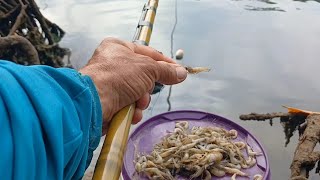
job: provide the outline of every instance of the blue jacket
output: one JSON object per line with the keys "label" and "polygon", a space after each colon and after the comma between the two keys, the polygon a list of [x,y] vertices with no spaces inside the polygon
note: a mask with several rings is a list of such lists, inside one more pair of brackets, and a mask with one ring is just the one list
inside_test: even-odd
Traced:
{"label": "blue jacket", "polygon": [[91,160],[93,151],[98,146],[101,135],[102,118],[101,105],[96,89],[91,79],[87,76],[83,76],[73,69],[61,68],[56,69],[46,66],[22,66],[6,61],[0,60],[0,179],[14,179],[18,180],[31,179],[80,179],[84,173]]}

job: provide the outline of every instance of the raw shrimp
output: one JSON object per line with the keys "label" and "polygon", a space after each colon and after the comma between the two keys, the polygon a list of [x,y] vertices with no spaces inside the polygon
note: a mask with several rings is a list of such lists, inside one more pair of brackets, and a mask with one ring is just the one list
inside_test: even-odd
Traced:
{"label": "raw shrimp", "polygon": [[212,69],[205,67],[185,67],[189,74],[197,74],[203,72],[208,72]]}
{"label": "raw shrimp", "polygon": [[[238,134],[237,130],[228,130],[217,127],[199,127],[195,126],[190,129],[188,121],[178,121],[175,125],[174,130],[165,135],[159,143],[155,144],[152,153],[138,156],[134,161],[137,174],[143,174],[152,180],[161,179],[175,179],[177,175],[189,174],[189,179],[199,178],[207,180],[211,179],[214,176],[221,177],[227,174],[232,175],[231,179],[235,179],[238,176],[243,176],[248,177],[248,174],[241,171],[244,168],[250,168],[256,164],[256,156],[261,154],[257,152],[254,152],[250,146],[244,142],[239,141],[233,142],[233,140],[237,138]],[[261,180],[261,175],[255,175],[255,180]],[[246,152],[241,150],[246,148]]]}

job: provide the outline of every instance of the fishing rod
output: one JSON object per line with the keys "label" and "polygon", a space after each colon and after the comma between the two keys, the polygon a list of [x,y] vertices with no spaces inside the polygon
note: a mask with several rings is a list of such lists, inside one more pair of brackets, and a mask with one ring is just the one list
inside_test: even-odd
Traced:
{"label": "fishing rod", "polygon": [[[131,104],[120,110],[113,118],[110,123],[107,135],[104,141],[104,143],[94,170],[93,179],[96,180],[119,180],[120,175],[123,162],[123,157],[125,152],[130,129],[131,124],[135,108],[135,104]],[[148,46],[150,41],[151,36],[159,0],[148,0],[148,2],[144,5],[140,19],[133,40],[134,43],[136,43]]]}

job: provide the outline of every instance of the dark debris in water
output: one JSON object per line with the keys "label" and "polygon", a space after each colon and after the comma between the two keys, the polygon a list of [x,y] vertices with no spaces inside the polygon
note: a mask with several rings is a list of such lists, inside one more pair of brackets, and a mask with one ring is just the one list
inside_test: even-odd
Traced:
{"label": "dark debris in water", "polygon": [[268,0],[259,0],[257,1],[263,2],[269,4],[276,4],[278,3]]}
{"label": "dark debris in water", "polygon": [[[268,0],[248,0],[251,1],[256,1],[263,2],[269,4],[276,4],[278,3]],[[312,1],[320,3],[320,0],[292,0],[294,1],[305,2],[303,3],[310,1]],[[244,1],[242,0],[230,0],[233,1]]]}
{"label": "dark debris in water", "polygon": [[300,136],[302,135],[305,129],[305,127],[303,124],[305,123],[306,117],[305,115],[295,114],[297,115],[294,115],[286,117],[281,117],[280,119],[280,123],[282,126],[284,130],[285,136],[285,147],[287,147],[287,146],[290,142],[291,137],[293,136],[295,131],[298,130]]}
{"label": "dark debris in water", "polygon": [[282,12],[286,12],[286,11],[278,7],[256,7],[248,5],[246,5],[245,9],[251,11],[275,11]]}
{"label": "dark debris in water", "polygon": [[[282,12],[286,12],[285,10],[279,7],[260,7],[249,5],[245,5],[244,9],[246,10],[253,11],[271,11]],[[230,0],[233,1],[242,1],[259,2],[265,3],[267,4],[266,6],[270,5],[274,5],[278,3],[271,0]],[[308,2],[313,1],[319,3],[320,3],[320,0],[294,0],[292,1],[297,1],[305,3]],[[301,10],[300,8],[296,8],[296,10]]]}
{"label": "dark debris in water", "polygon": [[280,123],[283,127],[286,139],[285,147],[287,146],[291,138],[296,130],[300,131],[299,132],[299,142],[296,148],[292,162],[290,166],[291,172],[291,179],[293,180],[308,179],[309,173],[315,166],[317,164],[315,171],[318,174],[320,170],[320,151],[314,150],[320,139],[320,113],[307,111],[294,108],[285,107],[289,109],[289,113],[270,113],[264,114],[252,113],[243,115],[239,115],[241,120],[255,120],[260,121],[271,120],[274,118],[280,118]]}
{"label": "dark debris in water", "polygon": [[274,112],[276,113],[268,113],[264,114],[252,113],[248,114],[240,115],[239,119],[246,121],[251,120],[260,121],[264,121],[269,120],[269,123],[271,127],[273,124],[273,119],[276,118],[280,118],[280,124],[282,125],[285,136],[285,148],[290,142],[291,137],[295,134],[293,133],[298,130],[299,136],[301,136],[306,128],[306,124],[305,119],[306,119],[306,115],[302,114],[294,114],[278,112]]}
{"label": "dark debris in water", "polygon": [[[278,4],[278,3],[271,0],[230,0],[233,1],[242,1],[259,2],[266,3],[266,7],[259,7],[247,4],[244,8],[245,10],[254,11],[272,11],[281,12],[285,12],[287,11],[279,7],[274,7],[271,5],[275,5]],[[320,3],[320,0],[294,0],[292,1],[297,1],[305,3],[308,2],[313,1],[319,3]],[[296,10],[301,10],[301,8],[297,7]],[[271,7],[268,7],[269,4]]]}
{"label": "dark debris in water", "polygon": [[320,0],[292,0],[295,1],[303,2],[314,1],[320,3]]}
{"label": "dark debris in water", "polygon": [[[268,0],[248,0],[251,1],[256,1],[263,2],[269,4],[276,4],[278,3]],[[230,0],[233,1],[244,1],[242,0]]]}

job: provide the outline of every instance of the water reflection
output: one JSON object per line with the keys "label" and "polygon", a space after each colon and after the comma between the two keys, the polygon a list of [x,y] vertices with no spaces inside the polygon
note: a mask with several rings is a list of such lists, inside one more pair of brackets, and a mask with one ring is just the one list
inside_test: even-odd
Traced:
{"label": "water reflection", "polygon": [[[191,109],[207,111],[227,117],[235,121],[251,131],[266,147],[271,162],[272,174],[272,179],[287,179],[290,173],[289,169],[293,154],[298,138],[298,133],[293,133],[294,128],[290,128],[289,124],[275,119],[273,127],[265,123],[246,123],[238,121],[238,115],[248,111],[276,111],[281,104],[288,104],[301,107],[317,108],[316,95],[311,89],[319,93],[320,87],[305,68],[307,65],[318,64],[316,60],[319,53],[315,51],[313,39],[320,31],[320,24],[313,21],[314,17],[319,17],[319,6],[310,6],[299,4],[289,4],[293,1],[284,3],[263,5],[262,2],[253,2],[249,1],[239,2],[215,1],[214,5],[208,1],[192,2],[178,1],[182,4],[179,9],[177,30],[174,43],[176,48],[184,47],[186,55],[182,63],[193,66],[208,66],[214,68],[212,72],[189,77],[183,84],[173,86],[170,99],[171,110]],[[165,87],[153,109],[153,114],[146,113],[146,118],[168,110],[166,100],[170,87]],[[254,7],[277,6],[288,12],[256,13],[243,9],[248,4]],[[165,48],[171,42],[155,37],[152,42],[160,48]],[[314,28],[306,28],[299,26],[304,22],[310,22]],[[164,25],[169,22],[173,23],[172,19],[161,24],[166,26],[168,35],[172,26]],[[297,7],[301,7],[304,14],[295,14]],[[307,88],[303,90],[298,82],[302,82]],[[171,7],[171,18],[175,10]],[[287,139],[291,141],[285,148]],[[287,131],[287,137],[283,131]],[[315,9],[309,11],[305,9]],[[309,47],[303,47],[302,44]]]}

